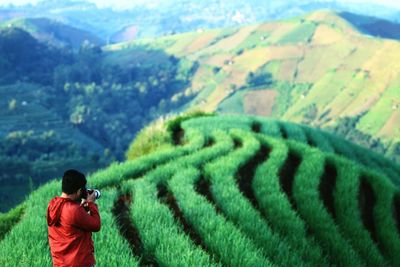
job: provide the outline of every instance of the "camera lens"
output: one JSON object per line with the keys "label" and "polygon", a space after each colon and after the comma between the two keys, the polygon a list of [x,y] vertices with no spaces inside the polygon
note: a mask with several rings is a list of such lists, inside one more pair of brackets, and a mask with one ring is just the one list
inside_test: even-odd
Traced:
{"label": "camera lens", "polygon": [[100,198],[101,194],[99,190],[95,189],[87,189],[87,194],[93,194],[91,193],[95,192],[95,198],[98,199]]}

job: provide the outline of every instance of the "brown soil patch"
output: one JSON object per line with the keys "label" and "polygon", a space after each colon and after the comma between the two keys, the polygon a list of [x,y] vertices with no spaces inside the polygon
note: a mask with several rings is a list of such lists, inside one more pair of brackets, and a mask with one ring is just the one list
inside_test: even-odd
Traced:
{"label": "brown soil patch", "polygon": [[241,28],[238,32],[237,32],[223,39],[210,48],[217,51],[219,50],[228,51],[233,49],[240,45],[258,26],[256,25],[252,25]]}
{"label": "brown soil patch", "polygon": [[252,91],[248,93],[244,96],[243,102],[244,106],[244,110],[246,114],[265,116],[271,116],[272,114],[272,109],[275,103],[275,100],[277,96],[277,92],[274,90],[255,90],[257,91]]}
{"label": "brown soil patch", "polygon": [[331,27],[321,24],[323,25],[319,25],[315,31],[312,42],[317,45],[322,45],[333,44],[342,40],[344,36],[339,30],[331,28]]}
{"label": "brown soil patch", "polygon": [[394,111],[386,123],[382,128],[378,134],[378,136],[380,136],[384,138],[392,138],[397,135],[400,135],[399,124],[400,126],[400,111],[399,109]]}
{"label": "brown soil patch", "polygon": [[279,70],[277,73],[277,79],[279,80],[292,81],[298,65],[298,59],[289,59],[287,60],[283,60],[281,63],[281,65]]}
{"label": "brown soil patch", "polygon": [[223,53],[212,56],[208,58],[203,62],[202,63],[210,65],[215,66],[221,67],[225,65],[225,62],[230,61],[234,58],[233,57],[231,54],[221,54]]}
{"label": "brown soil patch", "polygon": [[371,109],[380,99],[380,95],[376,94],[377,95],[372,95],[367,99],[365,99],[364,103],[360,106],[361,105],[357,105],[360,107],[352,111],[351,114],[351,115],[355,115]]}
{"label": "brown soil patch", "polygon": [[214,32],[216,33],[204,33],[202,34],[191,43],[186,49],[185,53],[193,53],[197,52],[202,49],[206,47],[211,41],[217,37],[218,33],[219,32]]}
{"label": "brown soil patch", "polygon": [[229,74],[222,83],[221,85],[227,90],[230,90],[230,85],[235,85],[238,87],[244,85],[248,74],[248,73],[249,72],[236,69],[232,69]]}
{"label": "brown soil patch", "polygon": [[279,29],[281,26],[282,28],[283,23],[277,22],[275,23],[269,23],[258,26],[260,27],[256,30],[258,31],[269,32]]}
{"label": "brown soil patch", "polygon": [[270,60],[274,60],[293,59],[298,59],[303,57],[303,52],[304,48],[302,46],[294,45],[284,45],[280,46],[272,46],[268,47],[268,50],[270,54]]}

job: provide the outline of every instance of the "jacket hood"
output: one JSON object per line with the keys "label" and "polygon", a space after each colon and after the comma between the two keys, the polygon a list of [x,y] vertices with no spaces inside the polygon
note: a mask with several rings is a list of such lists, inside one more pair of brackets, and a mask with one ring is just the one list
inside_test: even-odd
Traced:
{"label": "jacket hood", "polygon": [[61,197],[54,197],[49,203],[47,211],[47,222],[48,226],[52,226],[57,224],[58,223],[61,216],[62,208],[64,204],[65,203],[71,201],[70,199]]}

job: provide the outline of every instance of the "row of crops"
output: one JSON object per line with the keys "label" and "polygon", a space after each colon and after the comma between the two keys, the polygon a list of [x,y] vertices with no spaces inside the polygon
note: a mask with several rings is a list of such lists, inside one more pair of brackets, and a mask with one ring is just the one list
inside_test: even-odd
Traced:
{"label": "row of crops", "polygon": [[[103,190],[103,198],[98,201],[102,219],[102,230],[94,235],[97,266],[342,266],[400,266],[400,192],[398,186],[400,172],[397,166],[340,139],[310,128],[252,117],[225,117],[217,116],[196,118],[184,121],[175,127],[176,135],[180,137],[175,148],[154,153],[135,160],[113,165],[92,175],[89,179],[90,185]],[[47,242],[47,226],[44,216],[48,201],[55,195],[59,194],[60,181],[48,183],[33,193],[27,201],[24,215],[0,243],[0,266],[51,266],[51,259]]]}

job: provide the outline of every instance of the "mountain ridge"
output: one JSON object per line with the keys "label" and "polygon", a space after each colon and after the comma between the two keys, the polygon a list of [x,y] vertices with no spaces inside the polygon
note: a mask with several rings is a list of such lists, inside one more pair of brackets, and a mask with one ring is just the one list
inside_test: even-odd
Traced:
{"label": "mountain ridge", "polygon": [[[400,124],[399,115],[397,90],[399,83],[396,72],[400,67],[396,56],[400,48],[399,41],[370,37],[359,32],[354,26],[334,12],[320,11],[296,19],[252,25],[243,27],[187,33],[153,39],[130,42],[107,46],[106,50],[129,58],[129,48],[139,44],[162,49],[172,55],[196,62],[201,66],[192,78],[192,85],[184,93],[196,96],[185,108],[197,107],[210,111],[218,110],[228,112],[235,112],[243,104],[225,104],[230,99],[242,99],[236,94],[243,94],[246,90],[248,104],[260,96],[243,87],[248,81],[250,73],[271,73],[275,84],[265,85],[263,90],[265,103],[270,102],[270,115],[298,122],[306,122],[319,127],[334,127],[339,123],[339,119],[358,118],[355,128],[364,133],[366,142],[373,142],[367,135],[379,138],[390,147],[385,152],[397,154],[400,147],[400,132],[395,126]],[[259,106],[259,111],[255,110],[254,115],[261,114],[263,108]],[[224,100],[225,110],[217,109]],[[384,116],[376,117],[384,111]],[[375,120],[374,126],[370,125]]]}
{"label": "mountain ridge", "polygon": [[98,37],[92,34],[87,31],[70,26],[57,21],[46,18],[39,18],[32,18],[16,19],[9,21],[0,24],[0,28],[18,27],[30,33],[33,37],[42,42],[45,42],[51,45],[62,47],[66,46],[70,46],[74,49],[79,49],[85,41],[98,46],[102,46],[106,43]]}

